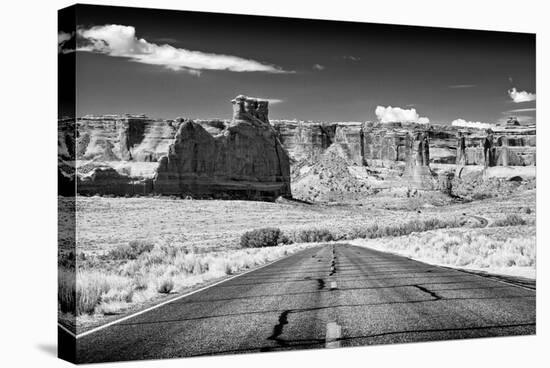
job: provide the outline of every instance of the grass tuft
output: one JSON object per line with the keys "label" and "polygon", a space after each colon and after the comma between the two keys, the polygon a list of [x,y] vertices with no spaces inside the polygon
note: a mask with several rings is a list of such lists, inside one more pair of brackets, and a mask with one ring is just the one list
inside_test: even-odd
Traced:
{"label": "grass tuft", "polygon": [[285,241],[287,241],[287,238],[283,237],[283,234],[279,228],[263,228],[250,231],[244,233],[241,237],[240,243],[242,248],[249,248],[272,247],[281,244]]}
{"label": "grass tuft", "polygon": [[516,214],[509,214],[503,219],[499,219],[494,221],[494,223],[490,226],[494,227],[513,226],[519,226],[526,225],[527,221],[520,216]]}
{"label": "grass tuft", "polygon": [[154,248],[154,244],[146,241],[135,240],[130,242],[126,245],[120,245],[113,249],[108,252],[104,258],[111,260],[133,260],[138,258],[141,254],[150,252]]}
{"label": "grass tuft", "polygon": [[158,284],[157,285],[157,292],[160,293],[164,294],[168,294],[172,291],[174,287],[174,283],[171,278],[165,278],[161,280],[160,280]]}

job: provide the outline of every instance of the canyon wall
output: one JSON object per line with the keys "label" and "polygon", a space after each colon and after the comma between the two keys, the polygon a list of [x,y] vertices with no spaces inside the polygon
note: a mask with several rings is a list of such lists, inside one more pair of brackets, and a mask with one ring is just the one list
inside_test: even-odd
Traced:
{"label": "canyon wall", "polygon": [[77,121],[78,136],[75,150],[77,166],[77,193],[88,195],[99,194],[128,195],[159,194],[198,198],[212,198],[273,200],[280,196],[291,197],[289,157],[280,142],[277,133],[270,124],[268,118],[268,102],[237,95],[233,102],[234,108],[232,120],[205,120],[195,121],[179,118],[173,121],[157,121],[141,116],[116,116],[86,117]]}
{"label": "canyon wall", "polygon": [[[272,200],[278,196],[291,196],[291,183],[301,191],[309,193],[302,198],[339,198],[334,193],[341,187],[359,196],[371,194],[382,188],[406,187],[417,190],[442,190],[450,193],[453,185],[469,167],[507,167],[534,166],[536,162],[536,128],[515,125],[496,126],[491,132],[478,129],[453,127],[448,125],[422,125],[413,123],[345,122],[322,122],[287,120],[269,121],[269,102],[240,95],[233,100],[233,115],[231,119],[192,120],[181,118],[170,120],[155,120],[142,115],[105,115],[59,120],[58,129],[59,164],[58,169],[59,192],[68,195],[74,193],[75,183],[79,194],[88,195],[101,194],[126,195],[165,194],[181,196]],[[339,164],[349,168],[350,175],[336,168]],[[312,190],[322,182],[326,191]]]}
{"label": "canyon wall", "polygon": [[173,140],[176,130],[174,121],[154,120],[142,115],[127,115],[123,116],[111,115],[103,115],[101,116],[86,116],[77,120],[78,137],[76,154],[77,160],[125,161],[152,162],[156,161],[168,151],[168,147]]}
{"label": "canyon wall", "polygon": [[[484,154],[483,143],[487,135],[484,130],[469,128],[462,128],[446,125],[424,125],[412,123],[387,123],[371,122],[359,123],[351,122],[337,123],[279,120],[272,122],[290,156],[293,161],[316,160],[332,143],[342,147],[347,157],[353,164],[375,166],[390,162],[407,162],[411,154],[411,140],[418,131],[426,132],[429,141],[430,163],[441,164],[455,164],[457,160],[459,141],[459,134],[462,134],[464,142],[463,158],[466,165],[484,165]],[[527,166],[535,164],[536,146],[536,128],[519,126],[511,127],[495,127],[493,134],[494,138],[494,163],[490,166]]]}

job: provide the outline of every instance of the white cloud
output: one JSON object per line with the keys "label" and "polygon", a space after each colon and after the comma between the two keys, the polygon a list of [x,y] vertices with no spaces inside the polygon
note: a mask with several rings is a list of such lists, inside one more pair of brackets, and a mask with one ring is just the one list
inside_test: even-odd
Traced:
{"label": "white cloud", "polygon": [[420,117],[417,112],[415,108],[409,109],[404,109],[397,107],[388,106],[388,107],[381,106],[377,106],[375,112],[376,116],[382,123],[397,122],[413,122],[421,124],[428,124],[430,120],[426,117]]}
{"label": "white cloud", "polygon": [[517,91],[515,87],[510,90],[508,90],[508,93],[511,99],[516,103],[527,102],[536,100],[536,94],[525,91]]}
{"label": "white cloud", "polygon": [[452,126],[469,128],[486,129],[491,129],[495,127],[495,126],[496,125],[487,123],[481,122],[466,121],[466,120],[460,118],[455,120],[451,123]]}
{"label": "white cloud", "polygon": [[449,85],[448,88],[455,89],[473,88],[477,86],[473,84],[457,84],[455,85]]}
{"label": "white cloud", "polygon": [[520,112],[529,112],[536,111],[536,108],[523,108],[519,109],[514,109],[503,112],[505,114]]}
{"label": "white cloud", "polygon": [[290,73],[278,66],[236,56],[201,52],[179,48],[166,44],[159,45],[136,37],[135,28],[131,26],[116,25],[112,24],[87,28],[78,27],[77,32],[77,50],[104,54],[115,57],[123,57],[141,63],[161,66],[174,71],[183,70],[195,75],[200,75],[201,71],[208,70],[224,70],[236,72]]}
{"label": "white cloud", "polygon": [[320,71],[325,69],[326,68],[322,65],[318,64],[314,64],[313,67],[314,70],[316,70]]}
{"label": "white cloud", "polygon": [[271,104],[276,104],[281,103],[285,100],[279,99],[266,98],[258,97],[249,97],[254,99],[268,101],[270,105]]}
{"label": "white cloud", "polygon": [[355,56],[351,55],[347,55],[342,57],[344,58],[342,59],[353,61],[360,61],[361,59],[362,58]]}

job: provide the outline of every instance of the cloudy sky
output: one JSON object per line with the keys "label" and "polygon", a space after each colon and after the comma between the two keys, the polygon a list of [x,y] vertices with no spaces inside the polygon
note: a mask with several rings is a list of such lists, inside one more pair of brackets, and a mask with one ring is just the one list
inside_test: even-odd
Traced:
{"label": "cloudy sky", "polygon": [[76,19],[77,30],[61,27],[58,37],[60,59],[77,59],[77,114],[127,113],[144,113],[153,117],[230,118],[231,112],[230,99],[240,93],[270,99],[270,118],[335,121],[398,120],[455,124],[490,124],[505,120],[510,115],[518,116],[521,122],[534,122],[536,110],[535,61],[535,36],[527,34],[470,31],[261,17],[254,17],[110,7],[79,6]]}

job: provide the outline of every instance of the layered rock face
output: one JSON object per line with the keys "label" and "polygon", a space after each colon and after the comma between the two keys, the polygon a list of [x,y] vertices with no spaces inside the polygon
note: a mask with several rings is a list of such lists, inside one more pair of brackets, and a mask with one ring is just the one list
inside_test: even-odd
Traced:
{"label": "layered rock face", "polygon": [[93,167],[89,172],[82,172],[80,169],[77,178],[77,190],[79,194],[86,195],[106,194],[120,196],[146,195],[152,192],[153,188],[151,179],[143,178],[133,178],[120,173],[110,166]]}
{"label": "layered rock face", "polygon": [[[72,168],[76,175],[76,189],[79,194],[90,195],[100,194],[125,195],[146,194],[152,192],[152,178],[158,159],[168,151],[168,146],[173,140],[176,129],[175,123],[171,121],[154,120],[142,115],[117,115],[85,116],[71,123],[75,139],[74,145],[70,150],[73,156]],[[74,181],[68,184],[74,185]]]}
{"label": "layered rock face", "polygon": [[167,152],[169,144],[172,143],[176,128],[175,124],[170,121],[148,119],[145,115],[127,115],[123,116],[111,115],[103,115],[101,116],[85,116],[77,121],[78,137],[76,155],[78,160],[125,161],[148,162],[155,162]]}
{"label": "layered rock face", "polygon": [[229,124],[216,127],[220,130],[215,136],[209,133],[202,124],[191,121],[186,121],[180,124],[173,143],[169,147],[168,154],[160,159],[153,183],[154,192],[164,194],[188,195],[198,197],[265,200],[273,200],[280,196],[290,197],[290,164],[288,156],[279,140],[276,132],[268,121],[268,101],[260,101],[239,95],[233,102],[234,108],[233,119]]}
{"label": "layered rock face", "polygon": [[58,181],[58,194],[66,196],[75,196],[75,178],[76,174],[75,153],[77,134],[75,127],[75,120],[70,118],[58,120],[58,167],[57,171]]}
{"label": "layered rock face", "polygon": [[59,121],[58,136],[59,160],[58,173],[60,194],[72,195],[76,184],[78,193],[128,195],[154,193],[197,197],[259,199],[271,200],[280,195],[289,196],[292,190],[301,199],[339,200],[338,190],[353,193],[354,198],[396,188],[404,188],[427,191],[440,190],[451,193],[454,187],[468,187],[460,183],[465,168],[476,167],[487,168],[530,166],[536,165],[536,128],[519,125],[517,121],[495,128],[490,132],[472,128],[462,128],[445,125],[422,125],[413,123],[278,121],[269,121],[269,102],[241,95],[233,99],[233,119],[190,120],[183,118],[172,120],[155,120],[142,115],[100,115]]}
{"label": "layered rock face", "polygon": [[410,144],[410,153],[403,177],[404,182],[408,187],[419,190],[433,190],[438,189],[436,180],[434,175],[430,169],[430,145],[428,133],[424,131],[425,132],[415,132],[414,137]]}
{"label": "layered rock face", "polygon": [[306,160],[314,161],[319,159],[326,149],[335,144],[344,152],[345,158],[358,165],[363,164],[362,145],[362,123],[358,122],[330,123],[326,123],[283,120],[272,121],[272,123],[291,158],[292,162],[298,162]]}
{"label": "layered rock face", "polygon": [[[511,126],[493,128],[492,134],[482,131],[473,131],[466,135],[465,141],[466,145],[465,150],[465,165],[504,166],[529,166],[536,165],[536,129],[523,127]],[[490,139],[490,149],[488,152],[486,148],[487,137],[491,135]],[[486,162],[486,157],[490,155],[488,162]]]}
{"label": "layered rock face", "polygon": [[[426,125],[396,122],[392,123],[367,122],[363,123],[325,123],[286,121],[279,121],[274,123],[292,159],[293,194],[307,200],[335,197],[337,191],[348,191],[348,198],[354,197],[355,193],[369,194],[387,192],[397,193],[396,189],[405,188],[404,194],[409,195],[421,191],[441,191],[454,195],[453,188],[462,171],[455,167],[514,167],[535,164],[535,128],[515,125],[495,128],[490,136],[483,130],[471,128],[462,128],[445,125]],[[330,165],[322,164],[322,171],[318,163],[325,160],[323,154],[332,150],[331,155],[338,153],[356,178],[354,184],[352,179],[340,182],[323,178],[332,177],[325,172],[332,169],[334,178],[341,173]],[[333,185],[333,193],[326,197],[315,187]],[[346,132],[338,136],[338,132]]]}
{"label": "layered rock face", "polygon": [[[427,127],[419,124],[398,122],[390,123],[367,122],[363,123],[355,122],[334,123],[303,121],[278,120],[272,122],[293,162],[308,160],[317,160],[324,151],[335,143],[342,148],[347,159],[357,165],[377,166],[395,162],[407,163],[411,153],[411,141],[416,131],[426,131],[430,144],[430,162],[436,164],[455,164],[457,160],[458,135],[460,128],[441,125]],[[535,129],[520,127],[514,130],[506,129],[495,132],[495,165],[509,166],[528,165],[533,164],[535,148]],[[467,165],[484,165],[483,141],[486,135],[485,131],[473,129],[463,129],[464,142],[462,157]],[[501,151],[507,151],[509,159],[501,158]]]}

